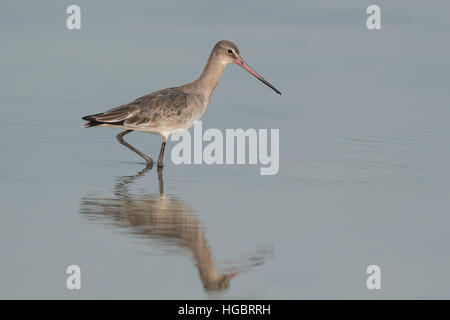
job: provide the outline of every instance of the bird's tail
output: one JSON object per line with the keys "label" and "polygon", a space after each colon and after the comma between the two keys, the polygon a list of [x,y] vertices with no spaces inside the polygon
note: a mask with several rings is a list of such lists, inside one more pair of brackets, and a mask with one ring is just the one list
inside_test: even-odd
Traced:
{"label": "bird's tail", "polygon": [[82,119],[88,121],[81,127],[86,128],[93,127],[102,124],[101,122],[96,121],[94,117],[99,115],[100,114],[96,114],[94,115],[90,115],[82,117]]}

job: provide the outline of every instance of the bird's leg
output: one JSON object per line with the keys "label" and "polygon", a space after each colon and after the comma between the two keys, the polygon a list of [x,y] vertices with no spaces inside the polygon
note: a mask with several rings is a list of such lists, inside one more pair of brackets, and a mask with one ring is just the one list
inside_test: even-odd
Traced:
{"label": "bird's leg", "polygon": [[163,166],[163,161],[165,148],[166,142],[166,137],[163,137],[162,142],[161,148],[157,164],[158,168],[162,168]]}
{"label": "bird's leg", "polygon": [[134,130],[127,130],[118,134],[116,137],[119,143],[120,143],[136,153],[144,159],[146,160],[147,166],[153,166],[154,161],[149,157],[134,147],[128,143],[123,139],[123,136],[133,131]]}

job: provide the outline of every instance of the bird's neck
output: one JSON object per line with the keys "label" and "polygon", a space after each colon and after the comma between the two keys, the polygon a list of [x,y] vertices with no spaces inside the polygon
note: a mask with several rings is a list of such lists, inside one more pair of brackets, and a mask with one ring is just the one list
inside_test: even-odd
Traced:
{"label": "bird's neck", "polygon": [[216,87],[221,77],[226,65],[222,60],[218,58],[214,52],[212,52],[202,73],[198,79],[196,80],[196,84],[197,88],[205,94],[207,94],[209,98]]}

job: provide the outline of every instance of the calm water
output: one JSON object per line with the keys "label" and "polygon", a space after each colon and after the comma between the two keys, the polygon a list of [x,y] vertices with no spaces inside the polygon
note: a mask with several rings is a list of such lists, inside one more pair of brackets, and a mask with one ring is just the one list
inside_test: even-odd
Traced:
{"label": "calm water", "polygon": [[[324,1],[241,2],[238,11],[233,4],[203,1],[193,4],[109,1],[77,1],[82,10],[82,31],[70,31],[65,28],[67,2],[42,1],[35,3],[16,1],[3,4],[0,16],[1,47],[0,54],[0,186],[1,204],[0,227],[0,298],[194,298],[308,298],[450,298],[450,212],[449,41],[448,1],[435,1],[431,7],[422,1],[380,1],[383,31],[368,31],[365,26],[365,10],[371,1],[338,2]],[[227,38],[237,43],[245,60],[284,93],[280,97],[235,66],[228,66],[203,119],[203,128],[280,128],[280,172],[274,176],[259,176],[259,167],[252,165],[173,165],[168,155],[175,142],[168,143],[165,171],[146,170],[142,161],[115,141],[116,129],[106,128],[81,129],[81,116],[106,110],[154,90],[188,82],[198,76],[215,41]],[[159,153],[160,137],[134,132],[127,140],[153,157]],[[78,264],[82,271],[82,291],[68,291],[65,286],[67,265]],[[366,288],[366,268],[373,263],[382,269],[382,289],[370,291]]]}

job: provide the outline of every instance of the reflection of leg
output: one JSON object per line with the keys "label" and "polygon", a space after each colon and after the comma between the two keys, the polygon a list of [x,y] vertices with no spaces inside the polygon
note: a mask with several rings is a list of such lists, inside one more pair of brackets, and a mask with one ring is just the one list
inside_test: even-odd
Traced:
{"label": "reflection of leg", "polygon": [[158,167],[157,171],[158,175],[158,181],[159,185],[160,195],[164,195],[164,184],[162,172],[162,167]]}
{"label": "reflection of leg", "polygon": [[152,159],[137,149],[128,143],[123,139],[123,136],[133,131],[134,130],[127,130],[118,134],[116,137],[119,143],[120,143],[136,153],[144,159],[146,160],[147,166],[152,166],[154,162]]}
{"label": "reflection of leg", "polygon": [[163,137],[161,148],[157,164],[158,167],[161,168],[163,167],[163,161],[165,148],[166,142],[166,137]]}
{"label": "reflection of leg", "polygon": [[118,196],[124,196],[128,193],[127,186],[132,183],[133,183],[139,178],[148,172],[153,166],[153,164],[147,164],[145,168],[140,171],[135,175],[131,176],[126,176],[118,177],[117,180],[115,187],[115,194]]}
{"label": "reflection of leg", "polygon": [[147,163],[146,167],[137,174],[136,177],[137,178],[143,175],[149,171],[151,168],[152,170],[153,164],[154,163],[149,164]]}

